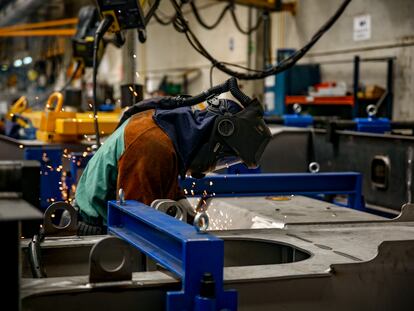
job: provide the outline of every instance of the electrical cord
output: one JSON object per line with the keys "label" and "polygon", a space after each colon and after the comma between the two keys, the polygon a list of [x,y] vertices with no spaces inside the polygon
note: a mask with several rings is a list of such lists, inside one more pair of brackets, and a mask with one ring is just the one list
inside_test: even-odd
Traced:
{"label": "electrical cord", "polygon": [[229,67],[241,67],[238,65],[219,61],[210,54],[201,43],[190,27],[188,22],[185,18],[180,6],[176,0],[170,0],[176,12],[176,18],[174,25],[177,31],[184,33],[191,46],[199,53],[206,58],[218,69],[236,78],[244,80],[253,80],[262,79],[289,69],[299,61],[333,25],[343,13],[352,0],[344,0],[343,2],[331,18],[323,25],[319,29],[312,37],[310,41],[290,56],[275,66],[272,66],[264,70],[259,71],[254,69],[244,67],[243,69],[251,73],[246,73],[233,70]]}
{"label": "electrical cord", "polygon": [[94,125],[96,140],[96,147],[98,150],[101,145],[100,140],[99,124],[98,122],[97,109],[97,81],[98,59],[98,55],[99,45],[101,40],[103,36],[113,23],[113,18],[111,15],[107,15],[100,23],[96,31],[95,36],[93,54],[93,109]]}
{"label": "electrical cord", "polygon": [[44,233],[43,229],[40,229],[39,233],[34,235],[28,247],[28,257],[33,278],[43,278],[47,277],[47,276],[44,269],[41,257],[41,248],[40,244],[44,239]]}
{"label": "electrical cord", "polygon": [[154,4],[153,4],[145,17],[145,26],[147,26],[150,20],[155,13],[158,8],[161,1],[162,0],[155,0]]}
{"label": "electrical cord", "polygon": [[73,81],[77,74],[77,73],[81,67],[81,63],[80,61],[76,61],[74,69],[71,75],[64,85],[61,88],[58,92],[63,92]]}
{"label": "electrical cord", "polygon": [[255,25],[249,29],[245,30],[242,28],[235,12],[235,6],[234,1],[225,6],[223,10],[220,12],[219,16],[215,22],[210,25],[205,22],[201,16],[201,15],[193,0],[189,2],[192,11],[198,23],[203,27],[207,29],[211,30],[217,27],[221,23],[225,16],[228,11],[230,11],[232,19],[236,27],[239,32],[245,35],[249,35],[254,32],[259,28],[263,21],[263,17],[264,16],[260,15]]}
{"label": "electrical cord", "polygon": [[175,15],[167,20],[168,21],[164,21],[157,13],[154,13],[154,17],[156,21],[162,25],[167,26],[173,23],[176,17]]}
{"label": "electrical cord", "polygon": [[258,29],[262,23],[263,21],[263,14],[259,16],[258,21],[257,19],[256,25],[247,30],[242,29],[242,28],[237,18],[234,5],[233,5],[230,10],[231,16],[235,25],[239,32],[240,32],[243,34],[248,35],[252,33]]}
{"label": "electrical cord", "polygon": [[210,88],[213,87],[213,72],[215,65],[211,65],[209,75],[210,84]]}
{"label": "electrical cord", "polygon": [[233,8],[233,4],[231,3],[225,6],[224,8],[219,15],[219,16],[215,22],[210,25],[209,25],[204,21],[195,5],[194,0],[190,2],[190,6],[193,13],[196,19],[201,26],[205,28],[210,30],[215,28],[220,24],[227,12],[229,10]]}
{"label": "electrical cord", "polygon": [[[61,93],[66,90],[66,89],[73,81],[77,74],[77,73],[81,67],[81,63],[82,62],[78,61],[75,63],[75,67],[71,75],[67,81],[65,83],[57,92],[59,92]],[[50,94],[48,94],[41,97],[41,98],[36,101],[35,105],[37,108],[38,104],[37,106],[38,103],[42,104],[43,103],[49,98]]]}

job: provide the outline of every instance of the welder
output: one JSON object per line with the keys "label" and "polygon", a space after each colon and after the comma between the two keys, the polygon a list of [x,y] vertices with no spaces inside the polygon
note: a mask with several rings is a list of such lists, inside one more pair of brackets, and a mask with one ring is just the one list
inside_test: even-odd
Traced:
{"label": "welder", "polygon": [[179,176],[184,179],[187,173],[196,178],[201,178],[207,173],[215,169],[218,163],[230,157],[239,159],[249,167],[256,166],[271,136],[270,132],[263,120],[263,110],[261,104],[255,99],[251,100],[246,96],[248,102],[242,104],[231,100],[215,98],[209,101],[208,108],[180,107],[177,103],[186,100],[180,97],[165,97],[146,100],[135,105],[125,112],[116,131],[105,141],[89,162],[78,183],[75,198],[75,205],[79,210],[79,235],[102,234],[106,233],[107,205],[108,200],[116,200],[119,189],[122,189],[126,200],[136,200],[148,205],[157,199],[169,199],[182,202],[188,213],[193,214],[191,206],[185,203],[185,196],[179,186]]}

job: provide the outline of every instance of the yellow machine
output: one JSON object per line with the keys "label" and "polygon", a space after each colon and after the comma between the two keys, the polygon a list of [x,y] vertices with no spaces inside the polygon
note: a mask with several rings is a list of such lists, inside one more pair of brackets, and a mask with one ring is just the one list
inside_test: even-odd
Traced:
{"label": "yellow machine", "polygon": [[[85,113],[67,112],[63,111],[63,97],[61,93],[55,92],[49,98],[44,111],[41,114],[40,122],[37,133],[37,139],[47,142],[75,142],[84,139],[84,135],[95,135],[93,117],[92,113]],[[119,114],[113,113],[102,113],[97,116],[98,118],[100,129],[102,135],[108,135],[114,131],[119,121]]]}
{"label": "yellow machine", "polygon": [[[10,108],[10,109],[6,117],[8,120],[12,120],[15,115],[20,114],[21,114],[26,111],[29,111],[27,98],[25,96],[21,96]],[[20,119],[16,119],[16,121],[19,125],[23,127],[26,126],[26,122],[23,121],[25,120]]]}
{"label": "yellow machine", "polygon": [[[19,114],[31,120],[34,127],[38,129],[36,133],[36,139],[49,143],[58,142],[76,142],[85,138],[85,135],[95,135],[93,113],[81,113],[64,111],[63,104],[63,95],[58,92],[53,92],[50,96],[43,111],[30,111],[26,97],[21,97],[11,108],[8,114],[9,119],[15,114]],[[115,112],[106,112],[98,113],[98,118],[101,135],[109,135],[114,131],[119,121],[120,110]],[[24,122],[19,120],[18,122]]]}

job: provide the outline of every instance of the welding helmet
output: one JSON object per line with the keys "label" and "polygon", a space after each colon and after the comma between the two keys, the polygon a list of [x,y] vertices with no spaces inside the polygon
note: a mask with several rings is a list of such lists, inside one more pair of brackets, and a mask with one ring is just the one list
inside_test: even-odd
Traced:
{"label": "welding helmet", "polygon": [[195,178],[202,178],[206,173],[233,163],[242,162],[249,168],[256,168],[262,155],[264,150],[271,138],[271,133],[263,119],[264,110],[257,99],[253,99],[241,110],[235,113],[230,112],[229,106],[229,101],[216,100],[210,103],[208,108],[209,112],[217,115],[210,135],[200,147],[191,162],[188,168],[188,172]]}

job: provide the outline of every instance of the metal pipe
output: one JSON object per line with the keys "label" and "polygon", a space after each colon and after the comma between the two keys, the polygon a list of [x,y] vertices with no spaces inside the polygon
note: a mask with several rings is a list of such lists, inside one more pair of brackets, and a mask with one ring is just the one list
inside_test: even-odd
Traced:
{"label": "metal pipe", "polygon": [[344,49],[339,50],[325,51],[310,53],[307,54],[306,57],[313,57],[324,56],[340,54],[351,53],[355,53],[369,51],[387,49],[395,48],[406,47],[414,46],[414,40],[409,40],[405,42],[404,42],[376,45],[363,47]]}
{"label": "metal pipe", "polygon": [[66,18],[68,19],[63,19],[48,21],[44,22],[30,23],[23,24],[0,28],[0,33],[4,33],[12,31],[25,30],[30,30],[55,26],[57,26],[76,25],[78,22],[78,18]]}
{"label": "metal pipe", "polygon": [[8,32],[0,33],[0,37],[21,37],[50,36],[66,36],[70,37],[74,36],[76,32],[75,28],[71,29],[54,29],[32,30],[12,31]]}

